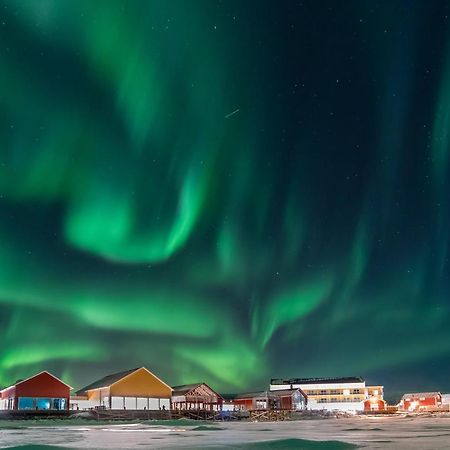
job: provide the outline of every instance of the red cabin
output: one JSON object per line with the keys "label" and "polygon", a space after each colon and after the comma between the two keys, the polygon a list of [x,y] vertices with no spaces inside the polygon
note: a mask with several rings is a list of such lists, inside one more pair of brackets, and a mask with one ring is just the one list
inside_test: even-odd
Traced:
{"label": "red cabin", "polygon": [[300,389],[285,389],[287,390],[271,391],[265,391],[231,395],[227,396],[227,401],[228,407],[232,407],[236,410],[302,410],[306,409],[307,397],[305,393]]}
{"label": "red cabin", "polygon": [[45,371],[24,380],[21,380],[10,386],[0,391],[2,409],[11,410],[26,410],[33,411],[44,410],[63,411],[69,409],[69,400],[71,387],[53,375]]}
{"label": "red cabin", "polygon": [[413,412],[414,411],[423,411],[432,410],[438,408],[442,403],[442,396],[440,392],[424,392],[422,393],[411,393],[403,395],[399,407],[400,410]]}
{"label": "red cabin", "polygon": [[386,401],[383,400],[376,396],[374,396],[364,401],[364,411],[367,412],[385,411],[387,409],[386,405]]}

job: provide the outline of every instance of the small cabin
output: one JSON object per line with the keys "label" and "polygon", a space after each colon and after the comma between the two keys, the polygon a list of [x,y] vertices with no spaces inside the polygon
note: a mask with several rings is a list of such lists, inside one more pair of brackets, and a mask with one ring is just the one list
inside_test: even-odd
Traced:
{"label": "small cabin", "polygon": [[65,383],[61,380],[47,371],[43,371],[24,380],[19,380],[14,384],[0,391],[1,397],[0,409],[6,410],[35,411],[65,411],[69,409],[69,402],[71,386]]}

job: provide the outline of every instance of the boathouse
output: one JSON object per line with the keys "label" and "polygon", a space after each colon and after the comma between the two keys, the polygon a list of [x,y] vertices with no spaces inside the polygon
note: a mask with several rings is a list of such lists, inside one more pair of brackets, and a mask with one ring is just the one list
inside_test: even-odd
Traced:
{"label": "boathouse", "polygon": [[161,410],[170,409],[170,402],[173,389],[154,374],[144,367],[141,367],[108,375],[77,391],[77,396],[71,400],[71,409],[83,409],[96,408],[128,410]]}
{"label": "boathouse", "polygon": [[16,383],[0,391],[1,397],[0,409],[7,410],[36,411],[46,410],[57,411],[64,411],[68,410],[69,406],[70,391],[72,388],[61,380],[47,371],[44,371],[26,379],[17,381]]}
{"label": "boathouse", "polygon": [[216,392],[209,386],[205,383],[198,383],[196,384],[192,384],[176,386],[173,387],[172,398],[172,408],[177,410],[200,409],[204,409],[212,411],[217,411],[221,410],[223,402],[222,396]]}

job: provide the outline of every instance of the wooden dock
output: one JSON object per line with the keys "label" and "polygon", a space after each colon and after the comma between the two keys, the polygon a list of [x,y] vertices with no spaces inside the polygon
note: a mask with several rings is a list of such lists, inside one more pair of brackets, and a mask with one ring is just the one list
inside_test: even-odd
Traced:
{"label": "wooden dock", "polygon": [[265,421],[283,421],[292,420],[293,416],[293,411],[285,410],[261,410],[239,411],[214,411],[203,409],[173,410],[162,410],[157,411],[151,410],[116,410],[100,409],[90,411],[92,418],[98,420],[172,420],[185,419],[203,421],[212,421],[216,422],[225,421],[237,421],[246,420],[258,422]]}
{"label": "wooden dock", "polygon": [[4,411],[0,411],[0,419],[11,420],[42,419],[59,419],[82,418],[89,420],[109,420],[114,421],[143,420],[171,420],[186,419],[190,420],[218,422],[225,421],[239,421],[244,420],[257,422],[266,421],[282,421],[293,420],[299,413],[287,410],[261,410],[239,411],[213,411],[205,409],[171,410],[124,410],[102,409],[92,409],[83,411],[49,411],[44,410]]}

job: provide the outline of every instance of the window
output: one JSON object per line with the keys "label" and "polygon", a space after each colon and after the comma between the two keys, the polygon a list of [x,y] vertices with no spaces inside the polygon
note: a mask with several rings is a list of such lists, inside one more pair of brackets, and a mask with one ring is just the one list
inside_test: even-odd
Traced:
{"label": "window", "polygon": [[29,410],[34,409],[34,404],[33,400],[35,399],[28,397],[20,397],[18,403],[18,409],[21,410]]}
{"label": "window", "polygon": [[65,410],[66,408],[66,399],[60,398],[54,398],[52,402],[52,408],[50,409],[59,410]]}
{"label": "window", "polygon": [[267,404],[266,400],[256,400],[256,409],[267,409]]}
{"label": "window", "polygon": [[37,398],[36,401],[36,409],[41,410],[48,410],[53,408],[51,408],[52,404],[52,399],[46,398]]}

